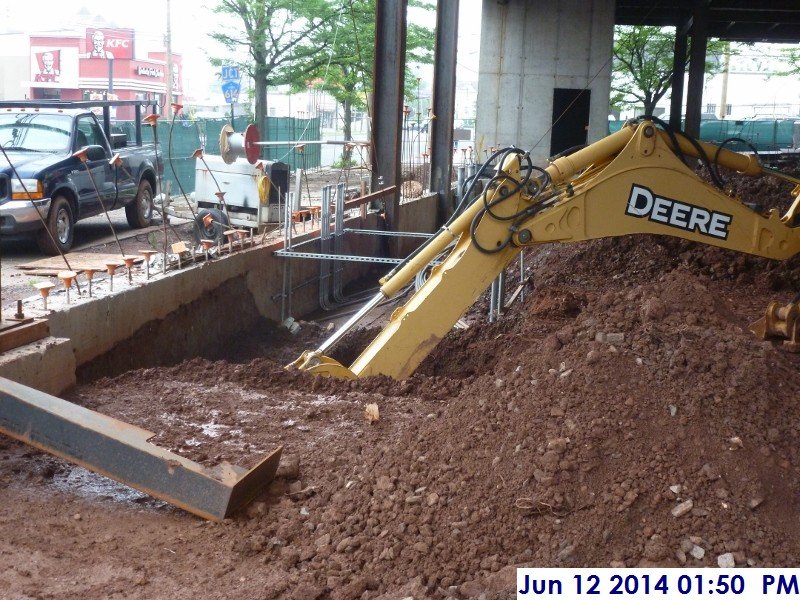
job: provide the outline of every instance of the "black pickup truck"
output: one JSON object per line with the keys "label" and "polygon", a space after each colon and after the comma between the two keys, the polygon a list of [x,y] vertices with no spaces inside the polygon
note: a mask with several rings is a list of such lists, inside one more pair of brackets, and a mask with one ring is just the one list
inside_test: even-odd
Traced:
{"label": "black pickup truck", "polygon": [[[74,226],[78,220],[124,207],[129,225],[135,228],[147,227],[152,221],[154,194],[158,194],[158,174],[163,174],[163,162],[154,144],[142,144],[142,104],[134,101],[90,102],[0,101],[0,141],[6,156],[0,155],[0,236],[34,235],[42,253],[51,254],[69,250],[73,244]],[[111,133],[111,108],[131,104],[135,109],[135,139],[130,141],[124,133]],[[87,162],[83,163],[72,154],[81,149],[86,149]],[[121,164],[110,164],[114,153],[121,157]],[[102,111],[102,121],[92,111]]]}

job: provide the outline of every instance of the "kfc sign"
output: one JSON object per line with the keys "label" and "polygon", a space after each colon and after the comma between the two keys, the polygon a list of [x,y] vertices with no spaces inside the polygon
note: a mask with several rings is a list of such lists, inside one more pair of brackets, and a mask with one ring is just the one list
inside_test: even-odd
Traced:
{"label": "kfc sign", "polygon": [[105,29],[87,28],[86,33],[86,58],[126,59],[133,59],[134,55],[134,31],[130,29]]}
{"label": "kfc sign", "polygon": [[79,48],[62,46],[56,47],[51,45],[43,46],[33,44],[30,48],[30,86],[36,88],[78,88],[78,78]]}
{"label": "kfc sign", "polygon": [[61,50],[47,50],[42,52],[38,52],[33,54],[35,58],[38,70],[34,76],[34,81],[46,83],[49,82],[59,82],[61,71],[60,58]]}

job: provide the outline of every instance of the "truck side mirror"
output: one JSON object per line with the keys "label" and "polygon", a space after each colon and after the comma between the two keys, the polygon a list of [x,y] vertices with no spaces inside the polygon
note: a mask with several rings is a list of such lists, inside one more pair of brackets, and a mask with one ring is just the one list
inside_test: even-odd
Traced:
{"label": "truck side mirror", "polygon": [[87,160],[92,161],[103,160],[107,159],[107,155],[106,151],[102,146],[98,145],[90,145],[85,147],[86,154]]}
{"label": "truck side mirror", "polygon": [[112,133],[110,137],[111,145],[112,149],[126,148],[128,142],[126,133]]}

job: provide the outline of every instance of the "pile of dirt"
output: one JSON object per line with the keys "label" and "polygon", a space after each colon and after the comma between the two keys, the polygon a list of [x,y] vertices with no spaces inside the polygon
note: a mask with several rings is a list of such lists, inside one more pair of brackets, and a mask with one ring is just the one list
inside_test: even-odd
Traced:
{"label": "pile of dirt", "polygon": [[[224,360],[195,359],[175,366],[144,369],[78,387],[69,399],[156,432],[156,443],[208,465],[227,460],[247,467],[279,444],[285,447],[280,476],[262,498],[221,526],[207,525],[167,505],[143,502],[133,508],[114,500],[99,502],[51,489],[71,466],[14,445],[5,448],[0,479],[29,472],[25,486],[6,485],[7,505],[35,494],[38,501],[23,505],[26,518],[0,521],[6,556],[37,556],[34,578],[9,568],[3,574],[8,591],[21,595],[65,595],[67,583],[90,562],[97,573],[119,570],[104,579],[95,574],[79,590],[84,597],[103,594],[115,586],[141,598],[193,592],[273,598],[513,597],[516,566],[716,566],[720,563],[763,567],[792,565],[800,561],[800,447],[797,430],[800,357],[758,340],[746,329],[771,298],[760,261],[729,262],[727,253],[660,238],[629,238],[536,249],[525,257],[533,283],[498,323],[485,323],[485,298],[469,314],[467,330],[453,330],[411,378],[399,382],[380,377],[350,382],[313,378],[281,366],[326,335],[325,329],[305,324],[300,339],[266,329]],[[374,332],[360,331],[343,351],[350,357]],[[79,512],[77,523],[52,523],[54,512]],[[365,419],[366,404],[379,406],[379,421]],[[520,275],[509,268],[509,285],[516,285]],[[780,272],[795,282],[796,267]]]}

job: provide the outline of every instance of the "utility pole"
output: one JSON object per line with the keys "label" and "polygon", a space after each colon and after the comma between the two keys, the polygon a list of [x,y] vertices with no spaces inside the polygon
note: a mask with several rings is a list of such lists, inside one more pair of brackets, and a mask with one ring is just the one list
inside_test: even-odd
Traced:
{"label": "utility pole", "polygon": [[719,116],[723,120],[727,114],[727,101],[730,66],[730,46],[728,46],[725,51],[724,58],[724,68],[722,76],[721,107],[720,105]]}
{"label": "utility pole", "polygon": [[170,0],[166,0],[167,15],[166,22],[166,103],[166,117],[172,119],[173,86],[173,67],[171,43],[171,21]]}

